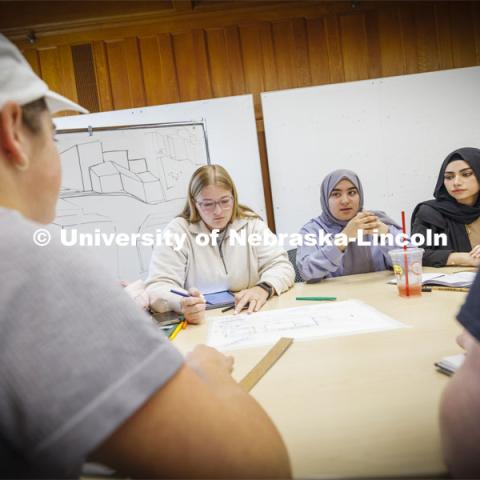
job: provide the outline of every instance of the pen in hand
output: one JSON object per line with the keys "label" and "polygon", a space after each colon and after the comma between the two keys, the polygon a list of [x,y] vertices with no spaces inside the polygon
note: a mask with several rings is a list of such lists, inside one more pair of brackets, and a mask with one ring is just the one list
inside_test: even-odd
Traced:
{"label": "pen in hand", "polygon": [[[188,293],[183,292],[175,289],[170,289],[170,292],[177,295],[187,298],[191,297],[192,296]],[[204,299],[203,295],[201,295],[207,305],[211,305],[211,302],[208,301]]]}
{"label": "pen in hand", "polygon": [[[184,298],[180,302],[180,307],[179,311],[183,314],[187,322],[193,324],[199,324],[205,319],[205,311],[210,302],[208,302],[198,289],[193,287],[189,289],[188,294],[181,291],[172,289],[171,292]],[[184,324],[185,328],[186,324]]]}

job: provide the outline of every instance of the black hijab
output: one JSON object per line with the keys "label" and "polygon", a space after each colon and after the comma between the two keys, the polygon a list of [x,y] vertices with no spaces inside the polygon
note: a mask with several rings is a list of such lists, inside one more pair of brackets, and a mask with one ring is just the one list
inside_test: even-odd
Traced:
{"label": "black hijab", "polygon": [[464,160],[473,170],[479,183],[480,181],[480,149],[468,147],[464,147],[456,150],[449,154],[445,159],[442,164],[434,191],[434,196],[435,200],[431,200],[420,203],[415,209],[412,215],[412,226],[415,217],[419,209],[422,205],[428,205],[440,213],[445,217],[451,221],[462,224],[470,224],[480,217],[480,194],[475,205],[471,206],[460,204],[448,193],[444,185],[444,174],[449,163],[456,160]]}

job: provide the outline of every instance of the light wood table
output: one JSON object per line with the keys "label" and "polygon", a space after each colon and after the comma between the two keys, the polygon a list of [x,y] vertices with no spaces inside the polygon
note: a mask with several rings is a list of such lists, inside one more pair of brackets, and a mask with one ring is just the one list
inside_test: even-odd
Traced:
{"label": "light wood table", "polygon": [[[465,298],[466,293],[434,291],[415,298],[399,298],[396,286],[385,284],[392,276],[392,272],[379,272],[325,280],[315,285],[297,284],[288,292],[269,301],[264,309],[286,308],[300,304],[294,296],[309,295],[336,296],[338,300],[359,299],[412,328],[296,342],[252,390],[252,394],[272,417],[287,444],[295,478],[316,477],[441,476],[446,474],[441,455],[438,421],[439,400],[448,378],[435,370],[433,364],[442,357],[461,352],[454,339],[461,329],[454,318]],[[233,351],[235,362],[234,377],[238,380],[261,359],[269,347]],[[184,353],[196,344],[206,342],[207,329],[205,325],[190,326],[179,334],[174,342]],[[209,319],[219,314],[219,310],[208,313]]]}

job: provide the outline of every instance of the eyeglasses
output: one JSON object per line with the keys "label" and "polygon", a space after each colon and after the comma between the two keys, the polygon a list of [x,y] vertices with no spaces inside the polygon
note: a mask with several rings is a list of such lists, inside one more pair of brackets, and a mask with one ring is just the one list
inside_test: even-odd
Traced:
{"label": "eyeglasses", "polygon": [[196,201],[197,205],[206,212],[211,213],[215,211],[217,205],[219,205],[222,210],[227,210],[233,206],[233,195],[228,197],[224,197],[217,201],[213,201],[209,200],[205,201]]}

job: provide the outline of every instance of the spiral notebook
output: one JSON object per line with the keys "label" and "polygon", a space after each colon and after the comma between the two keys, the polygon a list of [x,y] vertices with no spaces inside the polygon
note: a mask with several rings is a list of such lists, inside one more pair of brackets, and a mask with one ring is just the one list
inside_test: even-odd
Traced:
{"label": "spiral notebook", "polygon": [[[422,273],[422,284],[426,286],[439,286],[467,288],[471,286],[473,282],[477,272],[458,272],[450,274],[438,273]],[[397,282],[396,277],[388,282],[390,284],[396,284]]]}

